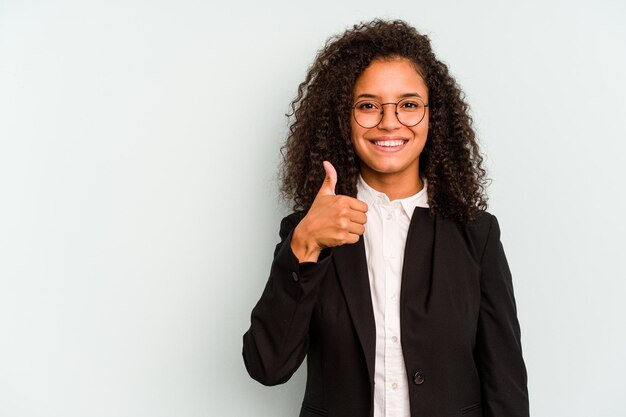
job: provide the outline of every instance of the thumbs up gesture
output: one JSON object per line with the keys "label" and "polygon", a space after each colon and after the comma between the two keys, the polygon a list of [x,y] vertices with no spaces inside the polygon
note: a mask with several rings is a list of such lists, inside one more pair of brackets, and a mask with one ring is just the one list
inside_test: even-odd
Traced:
{"label": "thumbs up gesture", "polygon": [[351,243],[356,243],[365,230],[364,224],[367,220],[366,212],[368,208],[366,203],[355,198],[334,194],[337,181],[337,175],[336,171],[330,162],[324,160],[323,164],[326,174],[324,181],[317,194],[308,212],[295,229],[292,236],[291,245],[292,250],[300,262],[310,261],[315,262],[318,258],[321,250],[327,247],[333,247]]}

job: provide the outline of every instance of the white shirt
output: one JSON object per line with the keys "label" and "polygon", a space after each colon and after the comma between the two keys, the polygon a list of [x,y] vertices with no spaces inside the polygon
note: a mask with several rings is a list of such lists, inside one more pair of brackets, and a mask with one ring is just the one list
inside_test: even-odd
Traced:
{"label": "white shirt", "polygon": [[410,409],[408,384],[401,344],[399,303],[403,260],[407,234],[415,206],[428,207],[427,186],[426,180],[422,177],[423,189],[413,196],[397,200],[390,201],[387,195],[374,189],[359,175],[357,186],[357,198],[368,204],[367,221],[365,225],[364,241],[376,328],[376,347],[374,385],[374,417],[410,417]]}

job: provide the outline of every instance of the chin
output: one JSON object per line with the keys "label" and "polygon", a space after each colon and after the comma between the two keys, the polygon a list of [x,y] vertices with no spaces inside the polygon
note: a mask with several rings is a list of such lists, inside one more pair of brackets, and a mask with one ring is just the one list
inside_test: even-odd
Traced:
{"label": "chin", "polygon": [[373,163],[369,163],[365,162],[370,171],[381,174],[393,174],[405,171],[409,167],[399,164],[387,164]]}

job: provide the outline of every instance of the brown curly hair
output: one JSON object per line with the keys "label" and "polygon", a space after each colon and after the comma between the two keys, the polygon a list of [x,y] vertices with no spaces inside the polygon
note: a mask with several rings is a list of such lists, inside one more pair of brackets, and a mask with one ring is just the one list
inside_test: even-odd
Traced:
{"label": "brown curly hair", "polygon": [[308,211],[325,177],[322,161],[327,160],[333,164],[338,174],[336,193],[356,197],[358,177],[361,163],[352,146],[350,122],[354,86],[358,77],[375,59],[407,58],[414,64],[429,89],[430,116],[428,138],[419,160],[420,176],[427,178],[429,212],[466,223],[474,219],[480,211],[487,209],[487,198],[485,192],[486,172],[481,166],[483,158],[480,154],[464,94],[449,72],[447,66],[436,58],[430,44],[430,39],[402,20],[387,21],[376,19],[370,22],[355,25],[341,35],[330,38],[323,49],[319,51],[303,82],[299,85],[296,98],[291,102],[291,112],[287,115],[291,120],[288,137],[281,149],[283,160],[281,175],[281,195],[285,199],[293,202],[293,209],[302,216]]}

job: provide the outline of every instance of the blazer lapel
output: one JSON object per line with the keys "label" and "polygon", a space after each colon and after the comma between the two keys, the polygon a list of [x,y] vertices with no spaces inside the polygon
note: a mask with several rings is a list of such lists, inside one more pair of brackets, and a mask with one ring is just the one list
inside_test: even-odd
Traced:
{"label": "blazer lapel", "polygon": [[[416,207],[412,216],[407,236],[403,264],[401,290],[401,312],[406,307],[410,308],[414,317],[424,317],[428,315],[431,300],[435,238],[437,226],[437,217],[429,215],[428,208]],[[409,323],[400,323],[404,325]]]}
{"label": "blazer lapel", "polygon": [[353,322],[365,356],[371,385],[373,384],[374,376],[376,332],[365,250],[363,238],[361,236],[357,243],[338,246],[333,249],[333,255],[337,273],[348,307]]}

